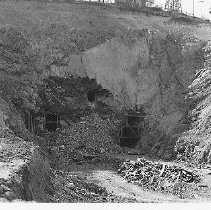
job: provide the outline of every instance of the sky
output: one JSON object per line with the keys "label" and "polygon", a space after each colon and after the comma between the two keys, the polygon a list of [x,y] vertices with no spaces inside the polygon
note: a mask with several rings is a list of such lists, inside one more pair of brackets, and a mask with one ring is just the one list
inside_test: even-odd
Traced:
{"label": "sky", "polygon": [[[193,13],[193,1],[194,1],[194,10],[195,16],[201,17],[203,18],[210,19],[211,21],[211,14],[209,12],[211,5],[211,0],[186,0],[181,0],[182,5],[182,9],[184,12]],[[162,5],[164,7],[166,0],[155,0],[155,5]]]}

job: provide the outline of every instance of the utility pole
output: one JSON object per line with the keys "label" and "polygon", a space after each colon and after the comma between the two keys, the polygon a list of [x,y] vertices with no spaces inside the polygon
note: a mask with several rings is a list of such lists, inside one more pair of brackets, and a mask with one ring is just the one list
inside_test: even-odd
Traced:
{"label": "utility pole", "polygon": [[195,1],[193,0],[193,17],[195,15],[194,11],[195,7]]}

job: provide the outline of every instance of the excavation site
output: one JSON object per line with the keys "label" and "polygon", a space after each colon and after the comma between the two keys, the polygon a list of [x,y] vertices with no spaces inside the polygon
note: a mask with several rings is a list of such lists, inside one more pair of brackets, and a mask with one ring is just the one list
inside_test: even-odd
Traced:
{"label": "excavation site", "polygon": [[155,5],[156,1],[123,1],[119,0],[112,3],[101,1],[91,2],[70,0],[64,1],[24,1],[0,0],[0,202],[57,203],[167,203],[210,202],[211,196],[211,25],[209,20],[181,12],[180,1],[167,1],[164,9]]}

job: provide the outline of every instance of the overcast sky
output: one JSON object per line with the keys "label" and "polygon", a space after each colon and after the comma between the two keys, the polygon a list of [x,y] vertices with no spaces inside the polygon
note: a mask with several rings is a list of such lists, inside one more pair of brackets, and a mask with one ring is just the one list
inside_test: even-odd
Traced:
{"label": "overcast sky", "polygon": [[[211,19],[211,13],[210,15],[209,10],[211,6],[211,0],[185,0],[181,0],[182,4],[182,10],[191,13],[193,13],[193,1],[195,2],[195,7],[194,11],[196,16],[203,17],[207,19]],[[166,0],[155,0],[155,4],[159,4],[163,6],[165,5]]]}

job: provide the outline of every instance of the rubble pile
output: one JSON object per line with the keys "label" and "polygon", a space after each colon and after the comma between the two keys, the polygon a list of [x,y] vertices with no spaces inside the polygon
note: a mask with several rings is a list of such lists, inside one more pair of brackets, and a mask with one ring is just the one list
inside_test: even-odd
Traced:
{"label": "rubble pile", "polygon": [[136,184],[145,188],[151,189],[156,191],[159,190],[163,192],[167,192],[179,195],[181,195],[181,191],[185,191],[189,184],[196,184],[200,182],[200,176],[195,173],[191,171],[187,170],[175,165],[169,165],[162,163],[150,161],[144,158],[139,158],[135,161],[127,161],[122,163],[118,171],[127,181]]}
{"label": "rubble pile", "polygon": [[82,147],[91,148],[97,151],[104,152],[116,152],[121,150],[120,146],[118,146],[109,134],[108,126],[108,122],[104,120],[100,119],[101,118],[96,115],[93,116],[84,118],[83,121],[81,121],[77,123],[72,123],[68,129],[61,130],[57,132],[54,136],[55,139],[50,139],[50,144],[57,145],[69,145],[73,147],[73,148]]}
{"label": "rubble pile", "polygon": [[117,153],[121,153],[121,148],[114,140],[109,134],[108,123],[105,121],[100,119],[98,116],[94,115],[94,116],[84,118],[83,121],[76,123],[72,123],[69,128],[64,130],[60,130],[55,133],[53,133],[52,137],[48,137],[49,145],[51,152],[52,156],[57,157],[59,156],[64,163],[64,158],[68,161],[80,162],[83,160],[92,160],[97,158],[106,154]]}
{"label": "rubble pile", "polygon": [[66,172],[58,170],[54,170],[54,180],[53,180],[55,191],[54,195],[51,196],[51,201],[54,202],[87,202],[85,203],[92,202],[116,202],[114,203],[121,202],[133,202],[137,201],[135,199],[131,199],[120,197],[118,197],[110,193],[108,193],[104,187],[101,187],[91,182],[88,182],[86,178],[74,173]]}

